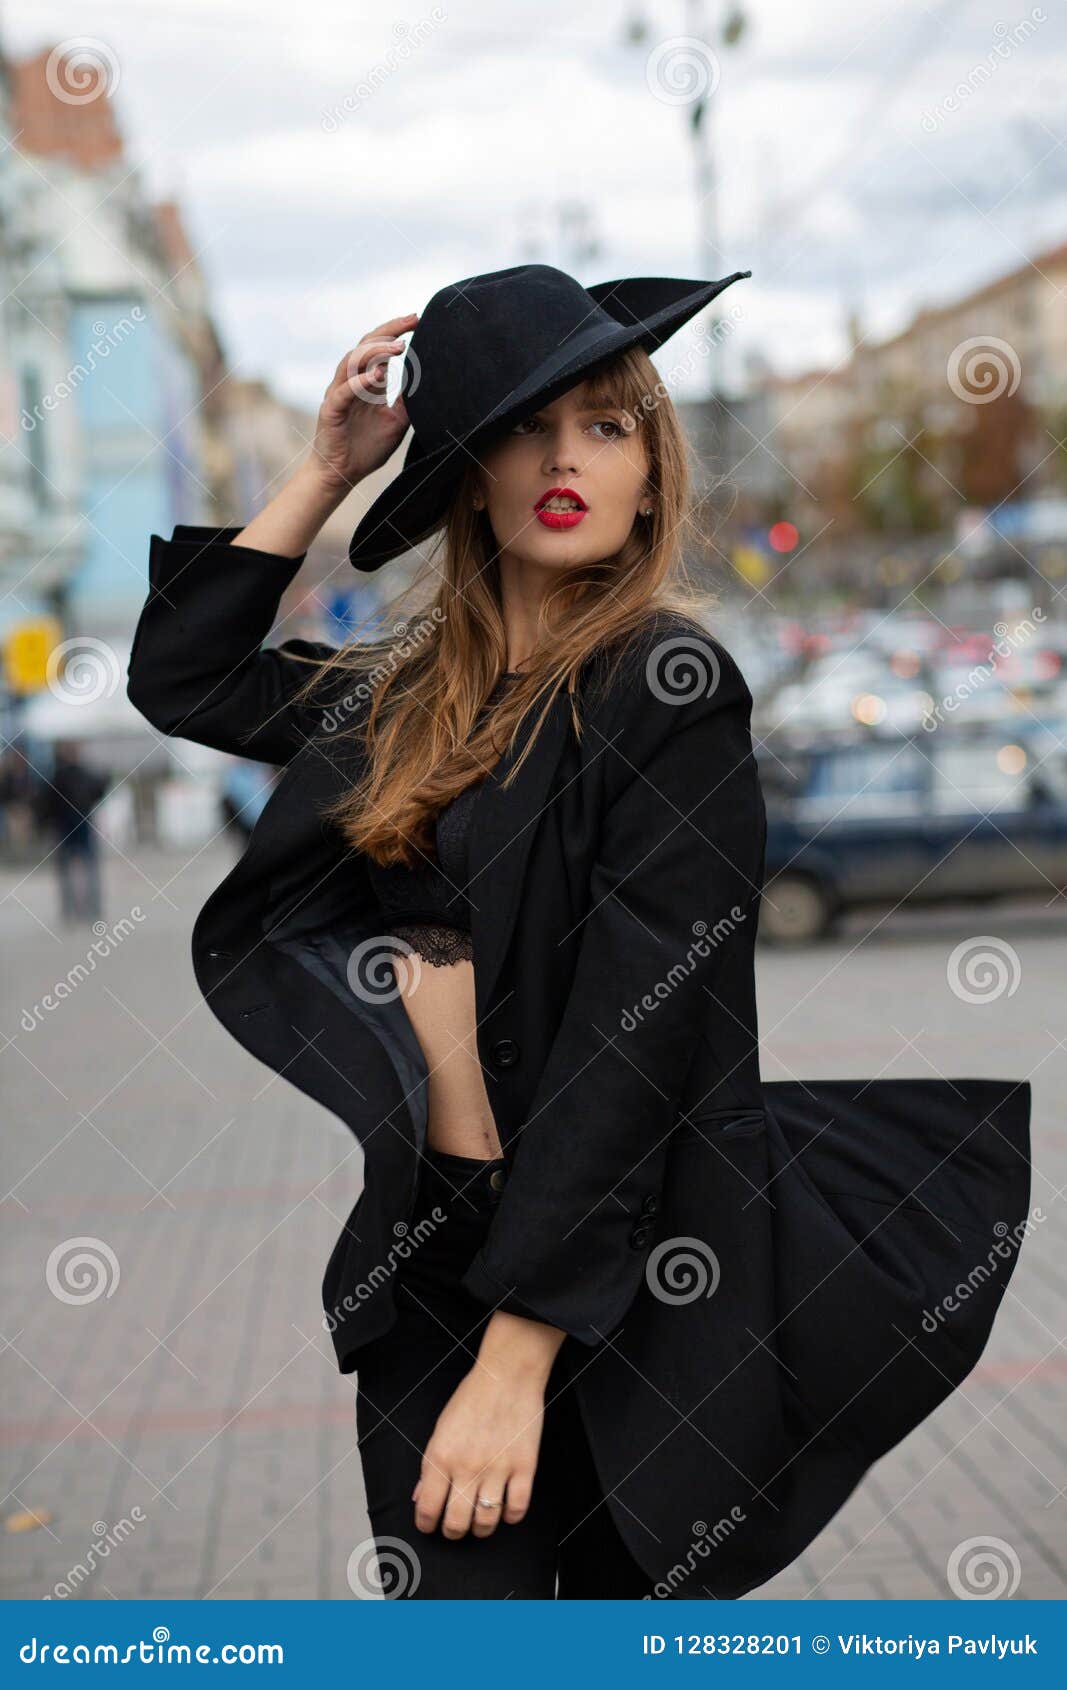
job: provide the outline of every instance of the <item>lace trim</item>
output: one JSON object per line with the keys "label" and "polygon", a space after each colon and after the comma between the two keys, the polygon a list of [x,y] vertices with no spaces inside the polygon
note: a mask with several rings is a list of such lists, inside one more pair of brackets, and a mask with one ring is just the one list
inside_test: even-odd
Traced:
{"label": "lace trim", "polygon": [[463,930],[437,923],[408,923],[395,925],[392,930],[393,935],[407,942],[420,958],[435,966],[445,966],[464,960],[473,960],[472,936]]}

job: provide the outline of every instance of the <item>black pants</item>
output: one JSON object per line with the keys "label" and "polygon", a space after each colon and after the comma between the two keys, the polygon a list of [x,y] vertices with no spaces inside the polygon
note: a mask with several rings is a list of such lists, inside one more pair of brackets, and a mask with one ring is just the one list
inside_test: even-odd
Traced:
{"label": "black pants", "polygon": [[438,1205],[447,1217],[411,1246],[411,1256],[396,1268],[397,1323],[361,1353],[357,1378],[357,1436],[375,1545],[350,1563],[349,1581],[358,1594],[414,1599],[639,1598],[650,1592],[651,1582],[624,1545],[601,1493],[569,1371],[571,1338],[564,1340],[546,1385],[543,1428],[530,1505],[521,1522],[501,1521],[488,1537],[446,1538],[439,1524],[432,1534],[416,1529],[412,1494],[437,1417],[474,1362],[491,1310],[471,1298],[458,1283],[485,1236],[505,1174],[504,1160],[484,1161],[429,1150],[423,1160],[411,1231]]}

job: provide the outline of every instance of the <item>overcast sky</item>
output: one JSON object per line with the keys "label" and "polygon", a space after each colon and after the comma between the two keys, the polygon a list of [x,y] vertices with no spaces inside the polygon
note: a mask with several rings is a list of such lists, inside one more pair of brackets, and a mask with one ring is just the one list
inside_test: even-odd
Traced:
{"label": "overcast sky", "polygon": [[[108,47],[120,69],[115,99],[129,148],[154,196],[177,195],[212,288],[220,329],[231,360],[242,375],[267,377],[288,398],[315,405],[342,352],[386,316],[419,308],[445,282],[535,258],[573,270],[585,283],[645,272],[695,277],[752,269],[723,299],[743,309],[729,369],[739,375],[744,353],[761,352],[789,373],[843,356],[845,311],[855,306],[872,334],[892,333],[921,305],[953,297],[1067,238],[1067,9],[1061,0],[886,0],[749,0],[749,31],[739,47],[696,59],[696,75],[718,77],[713,104],[719,186],[717,254],[701,253],[684,80],[693,10],[680,0],[587,0],[577,18],[572,0],[416,0],[360,6],[345,0],[0,0],[0,24],[9,54],[92,34]],[[584,203],[600,249],[584,260],[561,240],[559,203]],[[627,44],[624,25],[636,10],[650,25],[642,45]],[[717,21],[728,8],[709,2],[706,16]]]}

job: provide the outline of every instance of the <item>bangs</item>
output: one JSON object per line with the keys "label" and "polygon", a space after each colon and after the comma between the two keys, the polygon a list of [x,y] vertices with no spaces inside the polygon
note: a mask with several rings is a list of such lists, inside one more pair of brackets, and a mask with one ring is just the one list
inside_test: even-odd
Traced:
{"label": "bangs", "polygon": [[615,409],[626,414],[632,426],[641,427],[649,407],[650,388],[648,374],[656,378],[655,366],[650,365],[647,353],[630,350],[618,355],[590,373],[582,388],[583,402],[597,408]]}

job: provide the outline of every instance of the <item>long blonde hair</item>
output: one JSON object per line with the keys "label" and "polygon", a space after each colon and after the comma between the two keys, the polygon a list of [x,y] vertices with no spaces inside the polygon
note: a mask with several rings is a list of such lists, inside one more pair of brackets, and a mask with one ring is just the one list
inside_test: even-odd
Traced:
{"label": "long blonde hair", "polygon": [[[514,777],[559,689],[569,692],[576,733],[582,730],[574,699],[580,670],[595,651],[610,651],[621,659],[626,643],[659,610],[674,610],[698,617],[716,607],[717,597],[695,587],[685,572],[682,543],[691,537],[689,449],[678,415],[647,353],[637,347],[606,361],[587,375],[591,405],[619,406],[640,432],[648,463],[647,486],[655,501],[652,519],[639,518],[615,555],[565,571],[542,599],[532,661],[491,712],[478,716],[507,665],[507,646],[495,541],[487,515],[472,506],[477,466],[468,466],[449,506],[440,556],[383,610],[383,618],[400,626],[396,641],[347,642],[316,669],[298,696],[324,698],[336,685],[347,704],[324,710],[324,730],[335,742],[348,731],[365,740],[365,763],[360,780],[322,810],[350,846],[383,864],[435,858],[434,817],[455,796],[487,775],[534,706],[543,705],[528,742],[504,784]],[[426,596],[426,577],[437,584]],[[370,704],[353,710],[352,699]]]}

